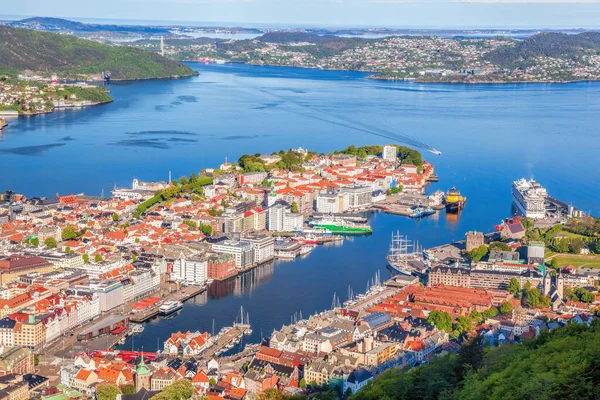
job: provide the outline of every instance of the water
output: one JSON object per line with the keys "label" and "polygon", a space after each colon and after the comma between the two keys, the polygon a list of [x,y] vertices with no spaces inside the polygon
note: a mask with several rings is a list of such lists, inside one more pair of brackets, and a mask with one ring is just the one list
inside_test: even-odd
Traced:
{"label": "water", "polygon": [[600,187],[597,183],[600,115],[600,83],[548,84],[467,85],[372,81],[365,79],[365,74],[342,71],[335,72],[289,68],[191,64],[202,73],[193,79],[114,84],[110,88],[114,103],[86,109],[62,111],[13,121],[1,136],[0,157],[3,167],[0,189],[12,189],[30,196],[81,193],[97,195],[116,186],[129,186],[133,177],[143,180],[166,180],[170,169],[175,177],[238,158],[243,153],[263,153],[300,146],[324,152],[355,145],[382,143],[380,138],[323,121],[333,115],[351,125],[355,122],[380,126],[386,121],[426,141],[443,152],[442,156],[424,153],[425,158],[434,163],[441,181],[428,190],[457,186],[468,198],[466,210],[457,218],[443,214],[420,221],[382,214],[372,215],[373,236],[346,241],[342,246],[317,248],[308,257],[289,262],[278,262],[211,288],[209,292],[187,302],[180,315],[166,322],[158,319],[147,324],[145,332],[123,347],[156,350],[157,337],[161,344],[174,330],[211,330],[214,318],[216,331],[234,321],[242,304],[249,313],[254,332],[248,339],[255,342],[287,323],[295,312],[310,313],[330,307],[334,291],[344,300],[350,283],[355,293],[365,291],[367,281],[380,269],[384,278],[388,276],[384,266],[391,231],[398,229],[427,247],[462,238],[471,229],[488,231],[503,218],[511,214],[510,182],[520,177],[535,178],[543,184],[553,196],[600,216]]}

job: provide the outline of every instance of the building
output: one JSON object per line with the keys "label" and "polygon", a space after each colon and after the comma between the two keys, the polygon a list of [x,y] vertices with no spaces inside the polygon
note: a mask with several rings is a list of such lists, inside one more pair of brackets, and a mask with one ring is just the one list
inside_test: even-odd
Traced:
{"label": "building", "polygon": [[181,282],[186,282],[204,284],[207,278],[207,261],[203,254],[199,255],[195,255],[186,259],[177,259],[173,264],[171,275],[171,279]]}
{"label": "building", "polygon": [[347,192],[338,192],[336,193],[319,193],[317,198],[316,211],[320,213],[333,213],[331,214],[342,213],[347,212],[350,206],[349,200],[349,196]]}
{"label": "building", "polygon": [[37,319],[34,315],[29,315],[27,321],[16,323],[14,329],[14,345],[24,347],[36,351],[40,349],[44,344],[46,340],[46,328],[41,319]]}
{"label": "building", "polygon": [[124,289],[123,285],[120,281],[106,280],[90,280],[89,288],[95,293],[97,293],[99,299],[100,311],[103,312],[116,308],[124,303]]}
{"label": "building", "polygon": [[544,265],[545,261],[545,242],[532,242],[534,241],[528,243],[527,250],[527,263],[537,265]]}
{"label": "building", "polygon": [[470,251],[481,246],[485,244],[484,238],[484,234],[482,232],[470,231],[466,233],[466,251]]}
{"label": "building", "polygon": [[534,180],[527,180],[523,178],[514,182],[513,181],[512,190],[513,202],[521,215],[528,218],[541,219],[545,217],[546,211],[545,201],[548,195],[546,189]]}
{"label": "building", "polygon": [[0,257],[0,263],[1,285],[4,286],[17,280],[19,276],[35,272],[40,273],[46,273],[51,271],[55,268],[51,263],[41,257],[31,256],[11,255],[13,256]]}
{"label": "building", "polygon": [[372,197],[372,191],[370,187],[366,186],[352,186],[350,187],[345,187],[341,190],[348,195],[348,201],[349,209],[356,209],[365,208],[371,205]]}
{"label": "building", "polygon": [[236,274],[237,272],[235,257],[231,254],[211,254],[206,256],[207,264],[207,278],[211,279],[220,280],[226,279]]}
{"label": "building", "polygon": [[382,159],[389,162],[395,162],[397,158],[397,148],[394,146],[389,145],[385,145],[384,147],[383,145],[382,155]]}
{"label": "building", "polygon": [[247,173],[238,175],[238,180],[241,185],[247,184],[251,184],[255,185],[260,184],[267,178],[267,173],[263,172],[249,172],[251,173]]}
{"label": "building", "polygon": [[243,215],[242,232],[256,231],[261,231],[266,229],[266,213],[259,207],[255,207],[245,212]]}
{"label": "building", "polygon": [[225,254],[230,254],[235,257],[236,267],[239,269],[243,269],[253,264],[254,258],[252,246],[251,243],[232,240],[227,240],[213,244],[212,249],[215,252]]}
{"label": "building", "polygon": [[373,379],[373,375],[368,371],[363,368],[359,368],[359,369],[352,371],[346,380],[344,386],[344,393],[348,387],[351,390],[353,394],[355,393],[368,383],[369,381]]}
{"label": "building", "polygon": [[276,203],[267,209],[267,228],[269,231],[278,232],[282,231],[287,232],[296,231],[294,230],[302,229],[304,222],[304,218],[302,214],[298,213],[292,213],[289,206],[280,203]]}
{"label": "building", "polygon": [[275,241],[273,237],[268,235],[259,235],[256,234],[252,235],[248,235],[242,238],[241,238],[240,242],[249,243],[251,246],[254,256],[253,263],[261,263],[270,260],[274,257],[274,243]]}
{"label": "building", "polygon": [[170,385],[175,382],[176,374],[172,369],[168,367],[163,368],[159,369],[152,374],[151,381],[151,391],[162,391],[165,387]]}
{"label": "building", "polygon": [[516,265],[489,263],[481,263],[481,269],[470,269],[440,266],[434,267],[429,271],[428,280],[428,286],[433,286],[441,284],[466,288],[495,289],[506,289],[511,279],[515,278],[519,281],[521,288],[528,281],[534,288],[541,284],[543,278],[541,272],[526,265]]}
{"label": "building", "polygon": [[143,352],[141,358],[140,356],[140,361],[136,369],[135,378],[135,387],[138,392],[143,388],[147,390],[151,390],[151,375],[149,370],[146,366],[144,361]]}
{"label": "building", "polygon": [[17,346],[6,349],[3,353],[0,354],[0,375],[15,374],[21,374],[19,375],[29,374],[34,372],[34,356],[30,349]]}

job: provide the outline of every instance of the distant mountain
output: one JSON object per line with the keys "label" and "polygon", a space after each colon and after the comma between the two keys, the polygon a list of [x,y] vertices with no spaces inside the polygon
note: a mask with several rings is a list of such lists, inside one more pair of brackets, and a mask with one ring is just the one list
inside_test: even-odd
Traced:
{"label": "distant mountain", "polygon": [[311,33],[303,32],[268,32],[257,38],[257,40],[268,43],[296,43],[300,42],[313,43],[324,43],[324,42],[340,40],[341,38],[337,36],[331,35],[320,35]]}
{"label": "distant mountain", "polygon": [[57,18],[43,17],[34,17],[8,23],[7,25],[12,27],[45,31],[50,32],[71,32],[78,34],[108,33],[150,35],[169,35],[170,27],[153,26],[131,25],[97,24],[80,22]]}
{"label": "distant mountain", "polygon": [[112,46],[67,35],[63,35],[32,30],[0,26],[0,71],[16,73],[27,70],[47,75],[55,73],[62,77],[75,77],[99,75],[102,71],[110,71],[113,79],[124,80],[181,77],[195,75],[195,71],[178,62],[147,51],[126,46]]}
{"label": "distant mountain", "polygon": [[495,64],[505,67],[513,67],[524,66],[534,61],[535,58],[543,56],[547,57],[574,58],[587,54],[600,54],[600,32],[586,32],[574,35],[561,33],[541,33],[527,38],[515,44],[515,46],[499,48],[487,54],[485,58]]}

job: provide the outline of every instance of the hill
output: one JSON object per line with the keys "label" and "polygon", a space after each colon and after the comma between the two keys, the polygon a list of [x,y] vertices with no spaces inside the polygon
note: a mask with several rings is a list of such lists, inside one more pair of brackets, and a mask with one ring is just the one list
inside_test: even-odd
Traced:
{"label": "hill", "polygon": [[4,26],[0,26],[0,71],[13,73],[27,70],[46,75],[55,73],[62,77],[70,77],[80,79],[97,75],[104,71],[111,71],[113,80],[128,80],[193,76],[197,72],[178,62],[147,51],[126,46],[112,46],[70,36]]}
{"label": "hill", "polygon": [[429,365],[424,365],[409,371],[396,369],[385,372],[354,395],[350,400],[401,399],[556,399],[585,399],[600,398],[600,323],[595,319],[592,326],[573,324],[548,332],[541,332],[537,338],[517,345],[508,345],[484,350],[478,338],[461,348],[458,355],[451,354],[434,358]]}
{"label": "hill", "polygon": [[600,54],[600,32],[586,32],[574,35],[559,33],[541,33],[527,38],[517,43],[513,46],[499,48],[487,54],[485,59],[495,64],[505,67],[522,67],[535,62],[535,58],[540,57],[567,58],[574,59],[585,55],[596,54]]}

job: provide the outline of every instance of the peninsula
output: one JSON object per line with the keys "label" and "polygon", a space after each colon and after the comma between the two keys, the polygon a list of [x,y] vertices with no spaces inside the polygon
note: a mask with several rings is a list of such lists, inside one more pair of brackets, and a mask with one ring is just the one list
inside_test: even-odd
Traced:
{"label": "peninsula", "polygon": [[[388,80],[412,80],[423,82],[491,83],[522,82],[565,82],[600,79],[600,32],[586,32],[574,35],[559,33],[540,33],[521,40],[505,37],[475,38],[450,38],[431,36],[396,36],[374,39],[295,32],[271,32],[251,40],[171,39],[165,41],[165,52],[167,56],[181,60],[210,62],[215,61],[240,62],[257,65],[287,66],[333,70],[347,70],[375,73],[369,78]],[[137,42],[140,47],[152,50],[158,48],[157,41],[146,41]]]}

